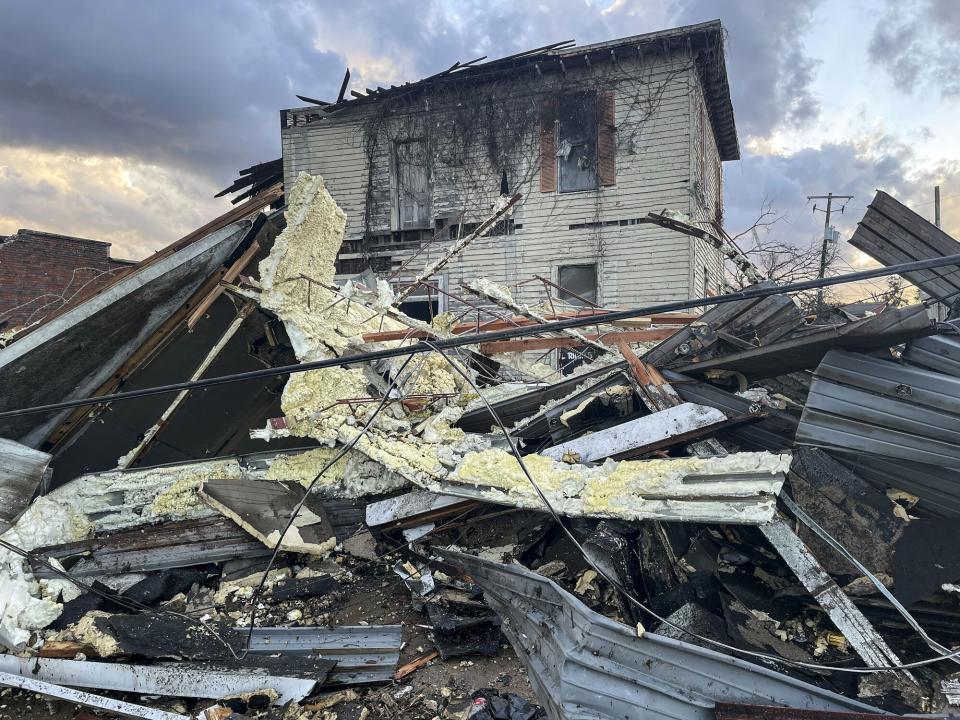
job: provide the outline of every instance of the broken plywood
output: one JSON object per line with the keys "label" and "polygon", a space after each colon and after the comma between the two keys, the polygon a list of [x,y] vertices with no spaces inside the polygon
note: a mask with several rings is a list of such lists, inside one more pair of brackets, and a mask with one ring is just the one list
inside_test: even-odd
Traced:
{"label": "broken plywood", "polygon": [[337,543],[329,518],[319,499],[308,496],[304,486],[290,482],[276,482],[246,478],[238,480],[209,480],[201,486],[200,495],[207,504],[231,520],[271,549],[278,547],[284,551],[320,555],[327,555]]}

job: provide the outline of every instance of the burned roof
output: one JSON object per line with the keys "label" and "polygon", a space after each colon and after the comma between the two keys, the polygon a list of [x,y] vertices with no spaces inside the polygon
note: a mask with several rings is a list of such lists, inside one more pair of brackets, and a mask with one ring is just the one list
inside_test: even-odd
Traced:
{"label": "burned roof", "polygon": [[[580,46],[573,40],[562,41],[494,60],[484,62],[486,57],[455,63],[445,70],[417,81],[388,87],[367,88],[366,94],[351,90],[352,97],[344,97],[350,71],[344,79],[340,97],[333,103],[298,95],[300,99],[318,106],[318,118],[366,103],[382,100],[398,100],[444,82],[467,79],[482,82],[504,73],[524,68],[534,68],[539,72],[563,71],[571,67],[618,59],[618,53],[638,53],[641,58],[652,50],[689,49],[696,57],[696,66],[703,85],[705,98],[720,157],[723,161],[740,159],[740,153],[724,55],[724,30],[720,19]],[[281,127],[288,126],[287,109],[281,112]]]}

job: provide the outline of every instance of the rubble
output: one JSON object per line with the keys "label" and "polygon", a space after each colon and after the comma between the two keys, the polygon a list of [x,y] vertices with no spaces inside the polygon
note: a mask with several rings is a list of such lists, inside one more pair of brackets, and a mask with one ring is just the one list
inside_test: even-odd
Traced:
{"label": "rubble", "polygon": [[[940,304],[949,300],[936,264],[950,265],[949,244],[888,196],[878,196],[860,228],[883,262],[906,238],[877,214],[910,218],[910,238],[937,237],[943,253],[910,253],[907,277],[929,280],[930,300],[910,307],[804,315],[790,293],[840,281],[835,278],[784,286],[762,279],[731,242],[665,212],[644,221],[716,244],[757,283],[740,293],[636,309],[584,308],[549,280],[543,304],[524,303],[489,279],[467,278],[462,285],[488,305],[443,289],[453,307],[478,316],[474,324],[451,311],[430,322],[407,315],[399,304],[524,203],[520,194],[500,200],[491,215],[416,273],[414,286],[400,288],[371,274],[345,279],[334,272],[347,220],[319,177],[303,174],[286,190],[283,213],[255,201],[133,271],[111,291],[79,303],[0,349],[0,369],[45,381],[62,355],[38,356],[44,343],[89,332],[139,296],[132,279],[139,277],[158,295],[150,322],[91,348],[98,369],[81,383],[70,373],[37,396],[55,407],[34,413],[20,393],[0,413],[0,499],[0,644],[0,683],[135,717],[297,716],[534,718],[721,717],[848,715],[940,713],[956,701],[960,560],[951,539],[960,508],[957,414],[958,324]],[[196,450],[157,462],[165,438],[219,386],[236,388],[216,427],[195,423]],[[146,357],[167,352],[189,380],[153,386]],[[229,374],[217,364],[239,347],[261,367]],[[121,431],[111,412],[155,395],[171,395],[120,418],[140,426]],[[580,365],[570,372],[534,353],[581,353]],[[145,695],[142,705],[78,690]],[[123,450],[92,444],[106,435],[126,438]],[[156,696],[178,700],[177,712],[152,707]],[[111,394],[117,369],[134,389]]]}

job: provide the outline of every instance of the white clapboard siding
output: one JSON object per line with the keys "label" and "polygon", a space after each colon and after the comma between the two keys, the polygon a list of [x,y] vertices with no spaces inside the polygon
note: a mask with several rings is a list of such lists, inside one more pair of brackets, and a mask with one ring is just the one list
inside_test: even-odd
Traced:
{"label": "white clapboard siding", "polygon": [[[719,290],[723,263],[719,252],[704,242],[648,224],[629,224],[651,212],[669,209],[689,213],[695,221],[712,220],[716,209],[718,152],[712,131],[703,132],[698,117],[706,111],[701,85],[688,57],[679,52],[667,58],[622,61],[615,79],[597,65],[597,89],[615,91],[617,132],[616,185],[593,191],[573,193],[540,193],[537,127],[522,145],[531,157],[517,159],[519,175],[528,181],[511,189],[525,194],[514,214],[515,234],[478,239],[446,268],[447,286],[457,293],[460,280],[483,277],[510,284],[538,275],[557,281],[560,265],[597,263],[600,301],[607,305],[631,306],[700,296],[707,273],[712,289]],[[294,123],[281,131],[285,182],[291,186],[301,171],[320,175],[348,217],[346,240],[360,239],[366,231],[384,233],[396,228],[391,150],[385,140],[369,155],[365,145],[371,119],[376,117],[377,102],[313,122]],[[500,170],[491,166],[480,143],[468,144],[471,187],[449,185],[463,174],[432,153],[433,217],[453,221],[466,205],[465,222],[479,222],[489,214],[499,193]],[[544,300],[542,284],[533,283],[517,288],[517,299],[527,303]],[[409,274],[440,256],[450,244],[443,241],[419,255]],[[555,80],[521,77],[509,91],[521,95],[524,82],[539,82],[538,93]],[[652,114],[641,90],[657,87],[659,99]],[[579,82],[588,82],[590,70],[583,68]],[[317,112],[313,109],[286,111],[293,115]],[[443,111],[437,110],[436,124],[442,127]]]}

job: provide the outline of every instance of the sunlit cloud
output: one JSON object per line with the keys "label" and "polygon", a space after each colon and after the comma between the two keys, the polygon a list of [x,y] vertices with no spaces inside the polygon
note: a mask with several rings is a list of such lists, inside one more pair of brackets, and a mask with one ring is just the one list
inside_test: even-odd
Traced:
{"label": "sunlit cloud", "polygon": [[209,181],[184,171],[130,158],[71,153],[0,145],[0,235],[11,234],[24,227],[112,242],[111,254],[117,258],[140,259],[193,230],[224,211],[229,204],[211,197],[216,191]]}

